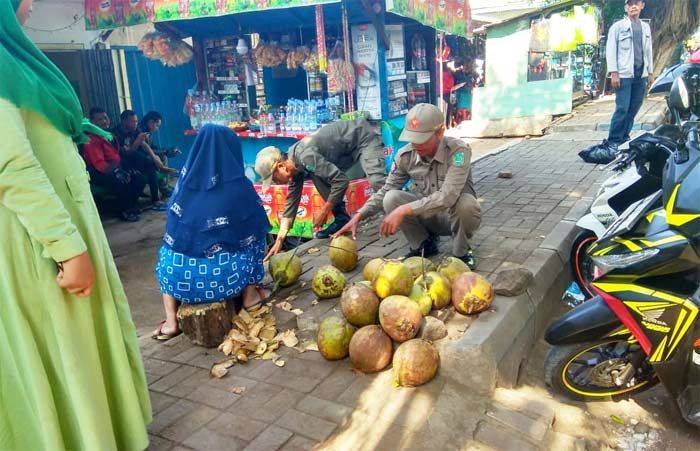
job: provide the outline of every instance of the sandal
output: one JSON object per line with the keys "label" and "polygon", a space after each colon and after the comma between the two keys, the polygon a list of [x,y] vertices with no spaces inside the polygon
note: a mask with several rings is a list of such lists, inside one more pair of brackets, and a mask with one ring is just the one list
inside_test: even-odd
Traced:
{"label": "sandal", "polygon": [[168,207],[166,203],[162,202],[158,202],[151,205],[151,209],[154,211],[167,211],[168,209]]}
{"label": "sandal", "polygon": [[154,339],[160,341],[167,341],[180,335],[182,331],[178,329],[177,331],[169,334],[163,333],[162,328],[166,321],[164,319],[159,325],[157,330],[154,331],[151,336]]}

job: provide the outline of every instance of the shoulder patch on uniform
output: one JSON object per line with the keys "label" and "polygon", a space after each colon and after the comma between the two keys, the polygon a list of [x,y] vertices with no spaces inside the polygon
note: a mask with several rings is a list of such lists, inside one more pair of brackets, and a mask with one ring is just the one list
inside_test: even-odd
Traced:
{"label": "shoulder patch on uniform", "polygon": [[463,167],[465,162],[465,158],[464,151],[459,151],[453,154],[452,159],[453,165],[457,167]]}
{"label": "shoulder patch on uniform", "polygon": [[310,172],[314,172],[315,171],[315,167],[313,165],[309,164],[307,164],[306,166],[305,164],[305,169]]}

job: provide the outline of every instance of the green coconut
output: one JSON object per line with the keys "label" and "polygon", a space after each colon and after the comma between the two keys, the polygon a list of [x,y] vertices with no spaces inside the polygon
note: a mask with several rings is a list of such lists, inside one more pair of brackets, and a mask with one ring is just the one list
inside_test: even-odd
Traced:
{"label": "green coconut", "polygon": [[329,258],[333,266],[344,272],[350,272],[356,268],[358,260],[358,255],[357,246],[354,240],[346,236],[338,236],[331,241],[329,249]]}
{"label": "green coconut", "polygon": [[354,284],[343,291],[340,303],[342,312],[348,322],[355,326],[360,327],[377,323],[378,319],[379,300],[373,290],[365,285],[359,284]]}
{"label": "green coconut", "polygon": [[425,289],[425,290],[432,300],[432,307],[436,309],[441,309],[449,305],[451,297],[451,286],[448,280],[437,272],[427,272],[424,279],[422,276],[418,278],[414,284],[414,289],[416,285],[418,285]]}
{"label": "green coconut", "polygon": [[382,265],[374,282],[375,291],[378,296],[383,299],[393,295],[407,296],[410,292],[413,284],[413,278],[408,268],[398,261],[388,261]]}
{"label": "green coconut", "polygon": [[329,265],[325,265],[317,270],[312,281],[312,290],[320,299],[327,299],[337,297],[341,295],[346,285],[346,279],[342,272],[333,266]]}
{"label": "green coconut", "polygon": [[351,339],[356,330],[352,325],[342,318],[336,317],[327,317],[320,323],[317,338],[318,349],[322,356],[328,360],[337,360],[345,358],[349,352],[349,347]]}
{"label": "green coconut", "polygon": [[404,260],[403,263],[410,271],[414,279],[418,278],[420,276],[425,272],[435,271],[436,267],[434,263],[428,259],[418,256],[413,256],[415,257],[410,257]]}
{"label": "green coconut", "polygon": [[302,270],[302,260],[291,252],[283,252],[272,256],[269,261],[269,270],[274,283],[282,287],[287,287],[295,283],[300,277]]}

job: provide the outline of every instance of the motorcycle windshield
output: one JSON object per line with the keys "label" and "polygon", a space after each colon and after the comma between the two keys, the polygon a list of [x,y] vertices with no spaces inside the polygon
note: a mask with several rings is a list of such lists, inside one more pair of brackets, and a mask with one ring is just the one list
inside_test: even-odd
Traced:
{"label": "motorcycle windshield", "polygon": [[672,86],[675,79],[683,74],[689,68],[694,66],[690,64],[676,64],[665,69],[653,83],[649,90],[648,94],[666,93],[670,92]]}

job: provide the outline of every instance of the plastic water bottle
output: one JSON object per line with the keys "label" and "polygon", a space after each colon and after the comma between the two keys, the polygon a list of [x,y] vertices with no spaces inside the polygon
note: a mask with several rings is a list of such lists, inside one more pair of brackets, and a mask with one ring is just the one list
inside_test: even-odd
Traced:
{"label": "plastic water bottle", "polygon": [[581,304],[585,301],[585,296],[579,286],[576,282],[572,282],[566,290],[562,296],[562,298],[568,306],[572,308],[576,307]]}

